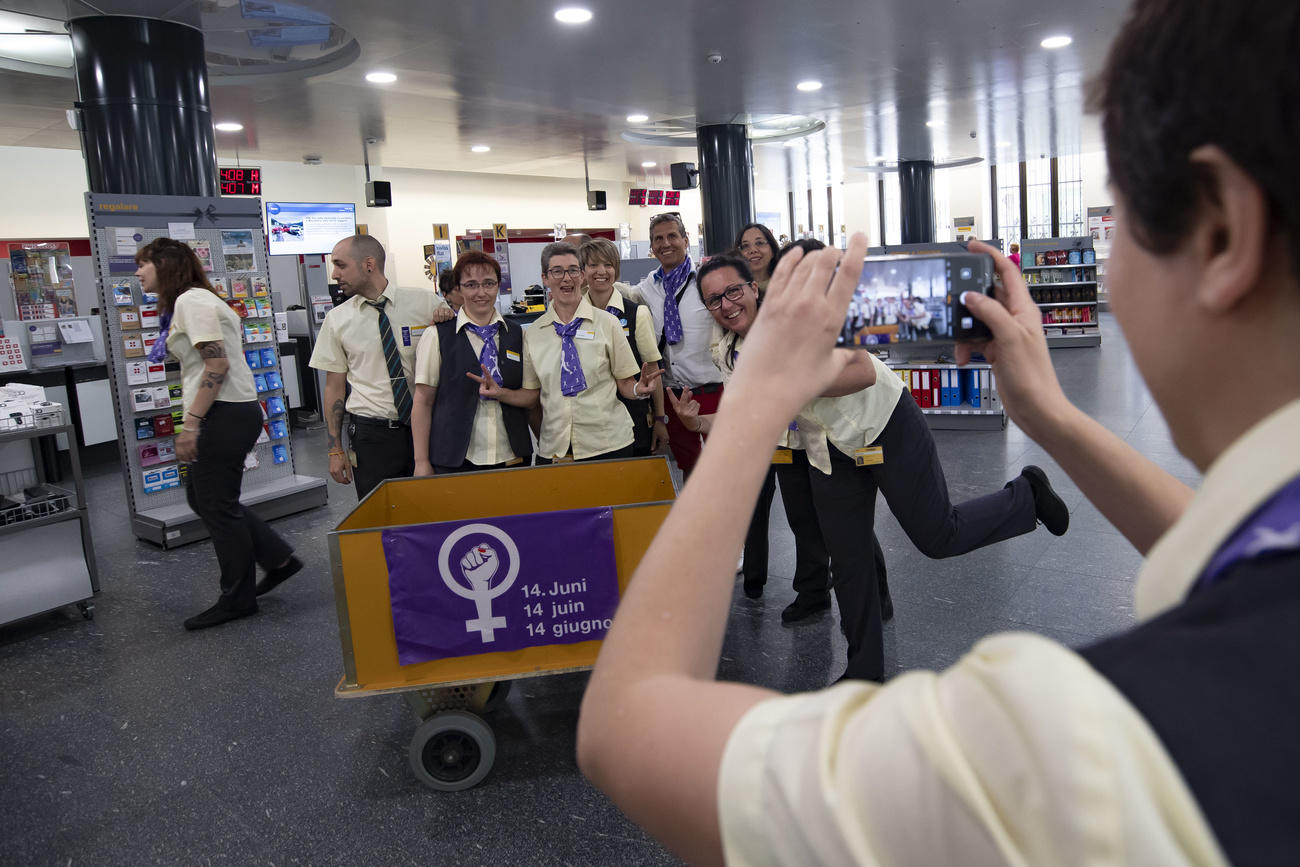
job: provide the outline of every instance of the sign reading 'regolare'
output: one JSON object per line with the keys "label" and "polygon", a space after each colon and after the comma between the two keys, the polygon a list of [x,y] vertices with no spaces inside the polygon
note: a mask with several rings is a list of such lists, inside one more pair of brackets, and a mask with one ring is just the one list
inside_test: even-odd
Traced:
{"label": "sign reading 'regolare'", "polygon": [[391,604],[399,661],[403,665],[455,657],[601,639],[610,626],[619,597],[610,507],[421,525],[383,530],[382,541],[388,570]]}

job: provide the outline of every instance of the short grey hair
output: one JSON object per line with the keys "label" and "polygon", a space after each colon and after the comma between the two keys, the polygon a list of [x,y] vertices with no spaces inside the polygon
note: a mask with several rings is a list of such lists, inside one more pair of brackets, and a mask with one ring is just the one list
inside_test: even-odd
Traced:
{"label": "short grey hair", "polygon": [[545,246],[541,253],[541,269],[544,275],[548,270],[551,258],[558,255],[571,255],[580,260],[578,249],[569,243],[561,241],[551,243]]}
{"label": "short grey hair", "polygon": [[686,228],[680,216],[677,212],[668,212],[658,214],[652,217],[649,224],[649,231],[652,238],[655,227],[660,223],[671,220],[676,223],[683,238],[688,237]]}

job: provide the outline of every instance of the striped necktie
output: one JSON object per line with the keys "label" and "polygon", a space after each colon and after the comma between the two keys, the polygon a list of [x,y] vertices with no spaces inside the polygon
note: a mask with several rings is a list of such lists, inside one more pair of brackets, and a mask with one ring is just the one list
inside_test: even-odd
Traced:
{"label": "striped necktie", "polygon": [[363,303],[376,309],[378,313],[379,332],[393,396],[399,419],[402,424],[408,424],[411,416],[412,402],[409,385],[389,320],[384,309],[390,299],[382,296],[375,302],[367,301]]}

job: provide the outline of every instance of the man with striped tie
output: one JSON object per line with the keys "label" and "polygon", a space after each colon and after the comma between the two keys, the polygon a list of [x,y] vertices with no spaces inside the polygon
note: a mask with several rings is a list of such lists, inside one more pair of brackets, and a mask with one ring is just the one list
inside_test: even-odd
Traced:
{"label": "man with striped tie", "polygon": [[[431,289],[404,289],[390,284],[384,274],[385,252],[381,242],[368,235],[355,235],[339,242],[331,252],[332,279],[349,299],[330,311],[322,323],[309,366],[325,372],[324,406],[328,437],[330,475],[339,484],[355,483],[359,500],[385,479],[411,476],[415,468],[410,428],[415,355],[420,336],[430,324],[448,319],[453,315],[445,300]],[[346,448],[343,435],[345,411],[349,417]]]}

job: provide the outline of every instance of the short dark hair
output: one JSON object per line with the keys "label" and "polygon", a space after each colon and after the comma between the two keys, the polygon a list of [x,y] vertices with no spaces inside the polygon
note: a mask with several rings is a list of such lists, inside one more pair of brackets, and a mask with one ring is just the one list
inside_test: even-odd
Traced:
{"label": "short dark hair", "polygon": [[659,223],[671,220],[675,222],[684,238],[688,237],[687,231],[679,212],[666,212],[654,215],[650,220],[649,225],[649,232],[652,238],[654,229]]}
{"label": "short dark hair", "polygon": [[559,255],[572,255],[581,262],[578,249],[571,244],[563,241],[551,243],[545,246],[541,253],[541,268],[544,275],[549,268],[549,264],[552,257]]}
{"label": "short dark hair", "polygon": [[486,266],[492,269],[498,282],[501,276],[501,270],[500,263],[492,256],[480,250],[472,249],[459,254],[453,270],[456,287],[460,286],[461,282],[468,267],[473,265]]}
{"label": "short dark hair", "polygon": [[697,270],[696,281],[697,291],[702,301],[704,301],[703,284],[705,277],[713,272],[727,267],[734,268],[745,283],[753,282],[753,276],[747,262],[741,257],[728,253],[711,257]]}
{"label": "short dark hair", "polygon": [[774,273],[779,261],[794,248],[798,248],[803,250],[805,255],[814,251],[822,249],[826,247],[825,243],[815,238],[804,238],[795,240],[780,250],[779,253],[775,254],[771,265],[771,271]]}
{"label": "short dark hair", "polygon": [[741,227],[736,236],[734,246],[735,250],[739,251],[745,233],[752,229],[758,230],[767,242],[772,252],[772,258],[769,264],[768,273],[769,278],[778,258],[780,251],[780,246],[769,227],[762,223],[752,222]]}
{"label": "short dark hair", "polygon": [[1287,237],[1293,272],[1300,276],[1300,178],[1294,151],[1300,135],[1300,65],[1300,4],[1245,0],[1229,3],[1212,0],[1137,0],[1112,47],[1092,100],[1101,111],[1110,178],[1126,206],[1125,218],[1137,242],[1157,255],[1177,249],[1198,219],[1199,206],[1212,194],[1208,176],[1188,159],[1191,152],[1202,145],[1218,145],[1260,188],[1269,205],[1270,230]]}
{"label": "short dark hair", "polygon": [[385,266],[386,254],[382,244],[376,237],[366,234],[356,234],[346,239],[349,243],[348,252],[350,256],[358,261],[362,261],[366,258],[374,258],[378,269],[382,274]]}
{"label": "short dark hair", "polygon": [[136,264],[140,265],[147,261],[155,266],[161,312],[169,313],[173,311],[176,299],[190,288],[204,288],[216,294],[203,269],[201,260],[188,244],[166,237],[159,237],[136,251],[135,258]]}

